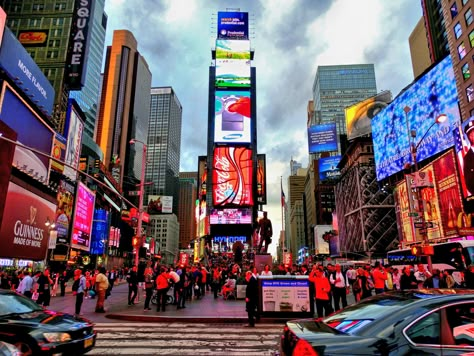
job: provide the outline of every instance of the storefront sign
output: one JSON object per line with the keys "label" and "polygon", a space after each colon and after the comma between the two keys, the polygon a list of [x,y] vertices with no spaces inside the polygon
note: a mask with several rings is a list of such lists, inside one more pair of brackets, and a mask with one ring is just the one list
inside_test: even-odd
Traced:
{"label": "storefront sign", "polygon": [[308,313],[313,308],[309,290],[310,283],[308,279],[274,279],[268,280],[264,278],[261,282],[262,312]]}

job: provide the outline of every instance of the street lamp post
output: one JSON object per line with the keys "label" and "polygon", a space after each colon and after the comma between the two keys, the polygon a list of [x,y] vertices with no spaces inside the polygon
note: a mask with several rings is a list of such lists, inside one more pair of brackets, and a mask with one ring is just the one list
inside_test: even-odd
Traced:
{"label": "street lamp post", "polygon": [[[415,170],[415,174],[418,174],[419,170],[417,159],[417,152],[418,148],[425,138],[431,129],[435,124],[441,124],[447,120],[447,116],[444,114],[439,115],[430,126],[426,131],[417,144],[415,144],[416,130],[409,130],[408,113],[412,110],[407,105],[404,109],[406,116],[406,120],[407,128],[409,135],[413,139],[410,146],[411,155],[413,163]],[[416,186],[416,197],[418,204],[418,209],[420,214],[421,226],[421,233],[424,247],[429,245],[426,221],[425,222],[424,209],[420,187]],[[426,254],[427,260],[428,270],[432,273],[432,261],[431,254]]]}
{"label": "street lamp post", "polygon": [[141,143],[143,147],[142,156],[142,162],[140,182],[139,196],[138,217],[137,228],[138,242],[135,247],[135,265],[138,266],[139,262],[139,249],[141,245],[142,247],[143,242],[142,233],[143,211],[143,202],[145,173],[146,165],[146,161],[147,145],[143,142],[135,139],[131,139],[130,144],[132,145],[136,143]]}

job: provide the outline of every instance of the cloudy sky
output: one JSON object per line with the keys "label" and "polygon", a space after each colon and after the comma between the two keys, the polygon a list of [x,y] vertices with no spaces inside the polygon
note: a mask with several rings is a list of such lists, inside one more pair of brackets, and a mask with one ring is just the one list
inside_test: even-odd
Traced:
{"label": "cloudy sky", "polygon": [[251,46],[255,51],[254,65],[257,70],[257,111],[258,153],[266,154],[267,164],[268,205],[264,209],[268,211],[276,233],[281,229],[280,177],[283,177],[283,189],[288,197],[286,185],[291,158],[308,167],[306,124],[307,101],[312,99],[312,86],[317,67],[321,65],[374,63],[378,91],[391,90],[394,96],[414,79],[407,38],[422,15],[421,1],[411,0],[226,0],[106,0],[106,11],[108,18],[106,45],[111,45],[113,30],[126,29],[132,32],[138,41],[138,49],[150,66],[153,86],[172,86],[183,107],[181,154],[181,171],[197,171],[197,155],[206,155],[208,88],[208,68],[211,63],[211,48],[216,37],[217,11],[241,11],[250,13]]}

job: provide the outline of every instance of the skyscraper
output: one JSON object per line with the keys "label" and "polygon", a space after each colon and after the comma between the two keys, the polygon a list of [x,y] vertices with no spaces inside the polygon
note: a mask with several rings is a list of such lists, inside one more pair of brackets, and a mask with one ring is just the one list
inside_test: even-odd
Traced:
{"label": "skyscraper", "polygon": [[196,235],[196,229],[195,216],[197,193],[197,180],[198,176],[197,172],[179,172],[179,193],[178,216],[178,220],[180,225],[179,236],[179,245],[181,249],[187,249],[190,241],[194,239]]}
{"label": "skyscraper", "polygon": [[179,176],[181,135],[182,127],[182,106],[177,96],[172,87],[155,87],[151,89],[151,96],[149,108],[149,119],[147,139],[148,149],[147,159],[148,161],[145,179],[148,182],[153,182],[153,184],[145,187],[145,201],[148,201],[148,195],[164,195],[173,197],[173,213],[178,215]]}

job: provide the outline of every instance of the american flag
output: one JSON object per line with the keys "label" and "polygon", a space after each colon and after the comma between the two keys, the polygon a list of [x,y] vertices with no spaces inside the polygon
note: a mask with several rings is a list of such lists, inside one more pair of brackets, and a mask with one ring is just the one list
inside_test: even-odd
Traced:
{"label": "american flag", "polygon": [[282,185],[282,181],[281,184],[281,204],[283,208],[285,205],[285,196]]}

